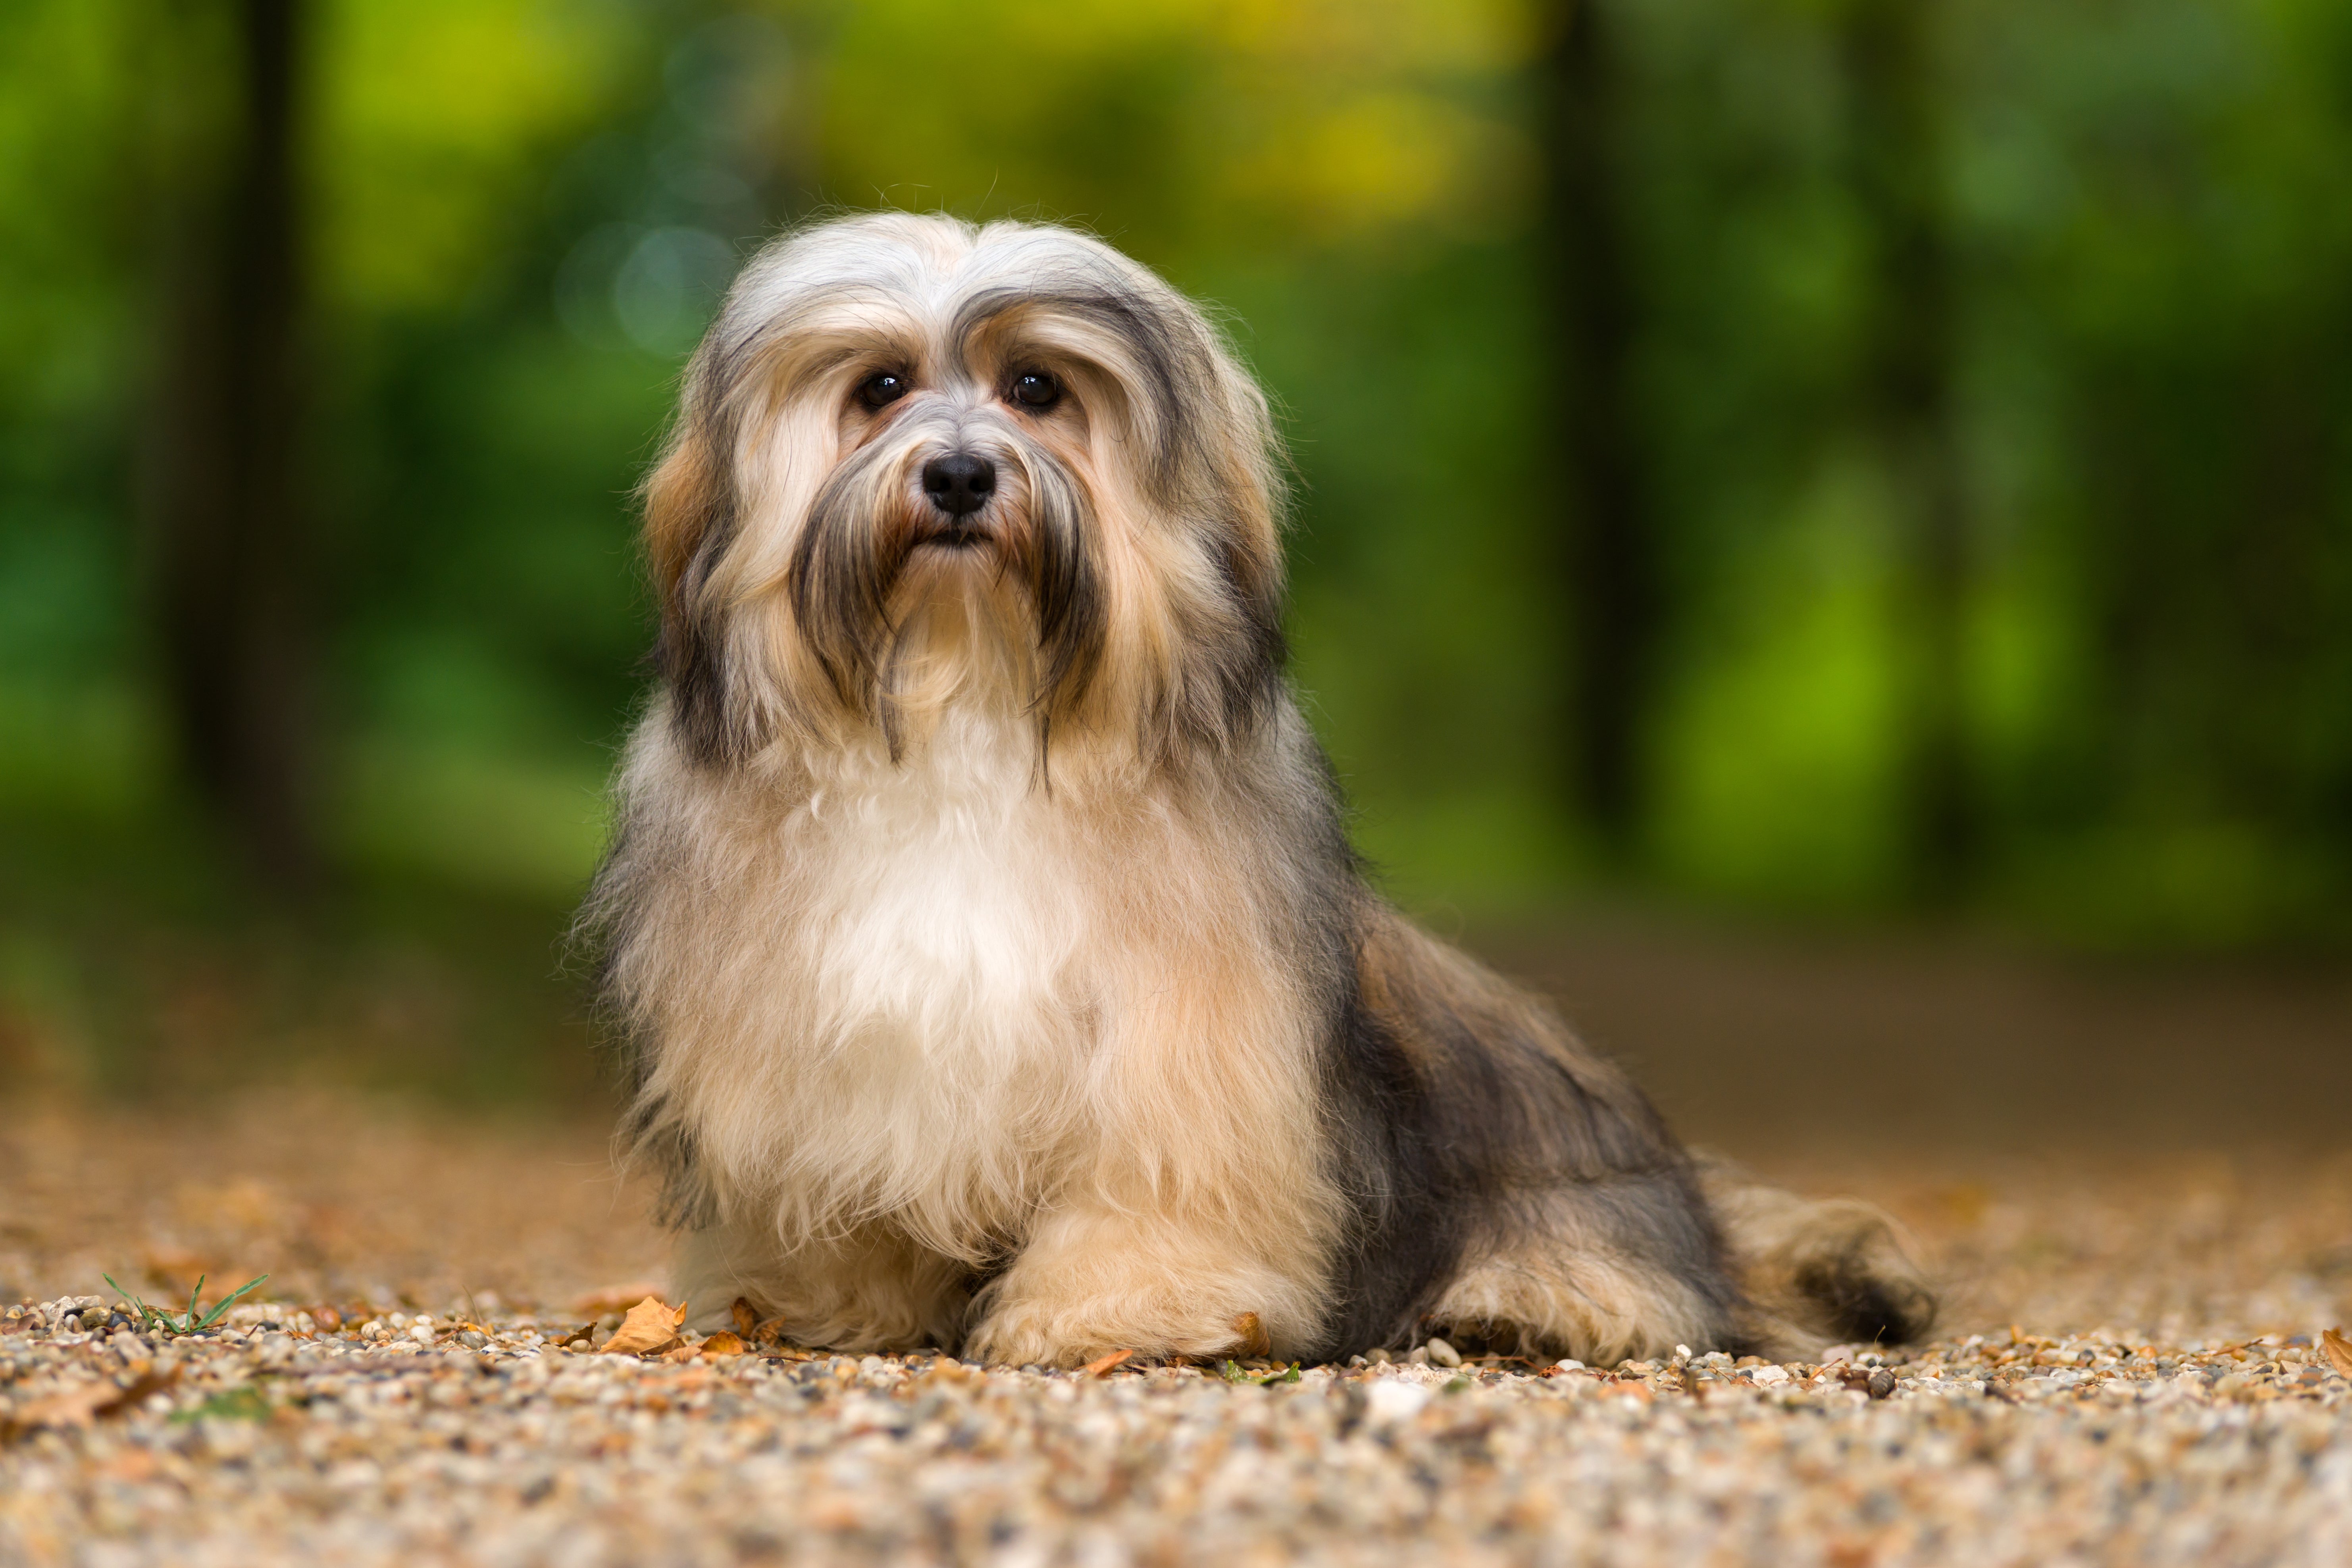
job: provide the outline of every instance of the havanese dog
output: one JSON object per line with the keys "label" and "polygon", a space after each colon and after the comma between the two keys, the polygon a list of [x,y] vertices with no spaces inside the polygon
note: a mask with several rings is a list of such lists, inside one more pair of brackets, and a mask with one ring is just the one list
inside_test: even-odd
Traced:
{"label": "havanese dog", "polygon": [[1284,672],[1283,459],[1265,396],[1200,308],[1108,245],[1057,226],[890,213],[828,220],[778,239],[744,268],[688,369],[675,433],[644,489],[646,547],[660,601],[659,684],[620,768],[617,836],[584,916],[635,1067],[625,1144],[661,1170],[678,1292],[698,1325],[723,1322],[739,1297],[795,1342],[856,1351],[942,1346],[992,1363],[1071,1366],[1099,1356],[1334,1358],[1444,1334],[1488,1350],[1609,1363],[1689,1347],[1772,1350],[1916,1333],[1934,1302],[1876,1210],[1801,1200],[1692,1158],[1634,1086],[1537,1001],[1414,927],[1369,888],[1330,773]]}

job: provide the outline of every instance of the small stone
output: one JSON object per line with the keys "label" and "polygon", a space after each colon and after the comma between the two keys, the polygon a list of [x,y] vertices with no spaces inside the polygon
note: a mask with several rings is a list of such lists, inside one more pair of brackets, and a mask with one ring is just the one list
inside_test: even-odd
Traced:
{"label": "small stone", "polygon": [[1896,1375],[1890,1370],[1882,1366],[1873,1369],[1869,1373],[1866,1386],[1869,1396],[1874,1400],[1885,1400],[1895,1391],[1897,1384]]}
{"label": "small stone", "polygon": [[476,1330],[469,1329],[460,1331],[458,1339],[469,1348],[479,1350],[488,1343],[487,1336]]}
{"label": "small stone", "polygon": [[1425,1343],[1428,1363],[1448,1368],[1460,1367],[1463,1359],[1459,1352],[1447,1341],[1439,1337],[1432,1337]]}
{"label": "small stone", "polygon": [[1585,1363],[1573,1358],[1562,1357],[1553,1363],[1558,1370],[1572,1372],[1585,1370]]}
{"label": "small stone", "polygon": [[1383,1379],[1372,1383],[1366,1392],[1366,1415],[1384,1423],[1409,1420],[1424,1407],[1431,1397],[1430,1390],[1421,1384],[1392,1379]]}

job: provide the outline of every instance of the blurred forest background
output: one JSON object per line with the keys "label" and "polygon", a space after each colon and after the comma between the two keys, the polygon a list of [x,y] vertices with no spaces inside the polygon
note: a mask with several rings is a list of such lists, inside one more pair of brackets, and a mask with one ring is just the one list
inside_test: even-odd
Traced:
{"label": "blurred forest background", "polygon": [[628,500],[716,292],[764,235],[827,204],[1042,216],[1086,224],[1221,308],[1281,406],[1301,479],[1293,549],[1297,674],[1396,894],[1457,924],[1527,932],[1573,909],[1664,907],[1740,921],[1993,933],[2031,945],[2153,956],[2292,952],[2333,972],[2352,917],[2352,8],[2331,0],[0,0],[0,1071],[16,1082],[158,1093],[236,1073],[342,1070],[485,1099],[596,1091],[557,936],[600,847],[604,774],[640,691],[650,625]]}

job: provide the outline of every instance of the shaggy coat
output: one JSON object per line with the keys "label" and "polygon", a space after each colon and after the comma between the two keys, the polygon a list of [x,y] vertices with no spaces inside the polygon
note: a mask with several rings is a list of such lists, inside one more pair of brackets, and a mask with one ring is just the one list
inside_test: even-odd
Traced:
{"label": "shaggy coat", "polygon": [[829,221],[777,240],[745,268],[688,370],[675,435],[645,489],[647,549],[661,600],[660,682],[619,774],[619,832],[585,915],[635,1068],[626,1145],[662,1168],[680,1294],[711,1324],[740,1296],[797,1342],[856,1350],[944,1346],[992,1362],[1071,1365],[1107,1352],[1331,1358],[1432,1334],[1600,1363],[1669,1351],[1911,1334],[1933,1305],[1873,1210],[1802,1202],[1694,1163],[1636,1088],[1530,997],[1412,926],[1369,888],[1343,830],[1341,802],[1283,671],[1279,451],[1264,397],[1198,308],[1111,247],[1063,228],[887,213]]}

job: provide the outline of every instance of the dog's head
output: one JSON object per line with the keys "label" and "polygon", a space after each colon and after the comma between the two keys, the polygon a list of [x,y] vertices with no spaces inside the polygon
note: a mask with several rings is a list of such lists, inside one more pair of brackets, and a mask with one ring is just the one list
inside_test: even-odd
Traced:
{"label": "dog's head", "polygon": [[741,762],[782,739],[810,742],[878,732],[895,754],[924,715],[955,700],[993,703],[1033,718],[1042,743],[1056,732],[1131,737],[1148,756],[1222,742],[1256,721],[1280,676],[1279,460],[1265,399],[1201,311],[1150,272],[1097,240],[1059,227],[889,213],[835,219],[784,236],[743,269],[688,370],[678,425],[645,491],[648,550],[662,605],[660,660],[674,723],[688,752],[704,763]]}

